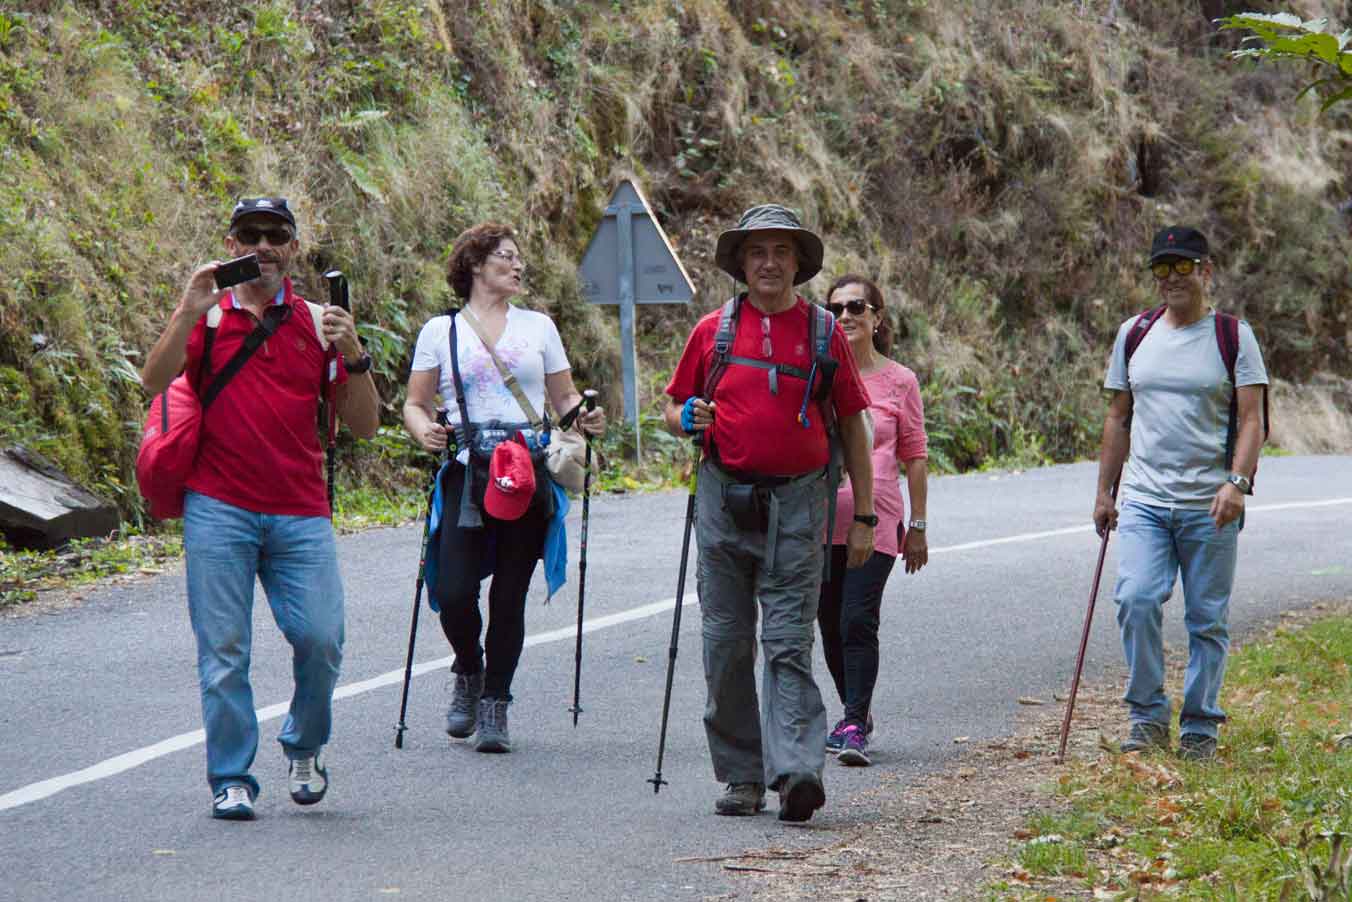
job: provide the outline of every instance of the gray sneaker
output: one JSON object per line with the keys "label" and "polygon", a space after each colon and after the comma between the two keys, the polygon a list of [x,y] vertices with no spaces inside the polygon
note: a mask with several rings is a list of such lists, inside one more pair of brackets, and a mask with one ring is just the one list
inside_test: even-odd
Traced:
{"label": "gray sneaker", "polygon": [[1217,750],[1217,739],[1203,734],[1187,732],[1180,734],[1178,754],[1181,759],[1195,761],[1208,761],[1215,758]]}
{"label": "gray sneaker", "polygon": [[474,747],[478,752],[491,753],[506,753],[512,750],[509,736],[507,710],[511,700],[502,698],[481,698],[478,707],[478,729]]}
{"label": "gray sneaker", "polygon": [[463,739],[472,735],[476,728],[476,718],[484,683],[484,670],[473,674],[455,674],[454,693],[451,705],[447,712],[447,722],[446,731],[450,736]]}
{"label": "gray sneaker", "polygon": [[1170,744],[1169,729],[1167,725],[1145,721],[1134,721],[1131,726],[1128,738],[1121,742],[1120,748],[1123,753],[1147,750],[1152,749],[1169,750]]}
{"label": "gray sneaker", "polygon": [[715,801],[715,810],[717,814],[727,816],[753,816],[766,807],[764,783],[752,783],[729,783],[724,795]]}

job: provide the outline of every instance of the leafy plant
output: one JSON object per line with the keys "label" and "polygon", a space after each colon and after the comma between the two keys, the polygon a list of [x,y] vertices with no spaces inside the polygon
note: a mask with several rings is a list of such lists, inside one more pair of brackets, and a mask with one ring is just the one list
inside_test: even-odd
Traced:
{"label": "leafy plant", "polygon": [[1312,91],[1323,95],[1321,112],[1338,103],[1352,100],[1352,30],[1345,30],[1336,35],[1328,32],[1329,20],[1325,18],[1305,20],[1291,13],[1262,14],[1246,13],[1222,18],[1222,29],[1244,29],[1253,33],[1243,39],[1245,43],[1261,42],[1263,46],[1248,46],[1232,52],[1232,57],[1271,60],[1292,60],[1310,63],[1323,76],[1305,86],[1299,96]]}

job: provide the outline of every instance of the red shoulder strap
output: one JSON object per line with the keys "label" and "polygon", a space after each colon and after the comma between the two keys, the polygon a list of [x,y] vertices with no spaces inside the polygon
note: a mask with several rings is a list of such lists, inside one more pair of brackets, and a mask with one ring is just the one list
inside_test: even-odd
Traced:
{"label": "red shoulder strap", "polygon": [[1215,324],[1216,340],[1220,354],[1232,383],[1235,377],[1235,368],[1239,345],[1239,321],[1237,317],[1226,313],[1216,312],[1215,317]]}
{"label": "red shoulder strap", "polygon": [[1125,340],[1125,363],[1129,364],[1132,356],[1150,329],[1166,310],[1166,306],[1162,305],[1139,314],[1129,331]]}

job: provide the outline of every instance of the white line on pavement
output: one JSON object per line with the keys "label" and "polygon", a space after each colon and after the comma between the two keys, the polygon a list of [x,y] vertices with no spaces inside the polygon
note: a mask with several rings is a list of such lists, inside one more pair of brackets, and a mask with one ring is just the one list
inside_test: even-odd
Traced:
{"label": "white line on pavement", "polygon": [[[34,783],[0,795],[0,812],[44,799],[69,788],[111,777],[159,758],[204,742],[204,731],[199,729],[111,758],[81,770]],[[1092,531],[1092,525],[1086,525],[1022,534],[931,549],[930,554],[942,554],[1081,533]],[[647,618],[671,609],[676,599],[672,598],[584,621],[583,632],[593,632],[613,626]],[[335,700],[354,696],[402,682],[404,670],[400,668],[365,680],[340,686],[334,693]],[[1247,508],[1250,513],[1316,508],[1352,504],[1352,498],[1338,498],[1323,501],[1257,505]],[[576,637],[576,626],[569,626],[527,637],[524,644],[529,647]],[[413,674],[418,675],[449,667],[454,657],[448,656],[414,665]],[[289,708],[289,703],[279,703],[256,710],[260,723],[281,717]],[[696,594],[687,593],[683,602],[687,606],[696,603]]]}

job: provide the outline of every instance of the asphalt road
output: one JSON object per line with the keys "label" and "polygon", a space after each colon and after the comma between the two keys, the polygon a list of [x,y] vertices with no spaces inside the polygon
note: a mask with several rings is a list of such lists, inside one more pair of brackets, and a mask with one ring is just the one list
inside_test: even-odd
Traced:
{"label": "asphalt road", "polygon": [[[1021,695],[1049,697],[1069,680],[1098,542],[1088,524],[1095,468],[1082,463],[1024,473],[936,478],[930,483],[931,563],[918,576],[895,572],[888,586],[882,628],[883,670],[875,697],[875,768],[826,767],[828,806],[805,826],[785,826],[773,814],[734,820],[711,814],[717,794],[699,721],[703,703],[697,606],[685,607],[662,794],[646,782],[653,774],[685,499],[683,494],[596,498],[592,504],[581,722],[570,723],[577,550],[570,585],[547,607],[538,584],[528,610],[528,646],[515,682],[511,755],[481,755],[442,733],[449,651],[433,618],[422,618],[405,749],[392,748],[420,531],[413,526],[344,537],[339,546],[347,594],[348,643],[328,760],[334,785],[323,804],[304,810],[290,803],[276,734],[290,690],[289,654],[260,595],[256,605],[254,690],[267,716],[255,773],[264,786],[255,823],[222,823],[210,819],[194,662],[181,571],[93,591],[75,608],[0,620],[0,900],[354,899],[696,900],[737,886],[716,864],[675,862],[767,845],[824,844],[841,829],[877,816],[870,789],[915,778],[961,752],[954,737],[987,738],[1010,732]],[[1264,458],[1244,532],[1232,620],[1236,632],[1291,608],[1352,594],[1352,457]],[[1111,599],[1112,546],[1086,674],[1116,673],[1119,659]],[[1172,652],[1185,648],[1179,603],[1166,611]],[[826,688],[830,718],[840,716],[834,693]]]}

